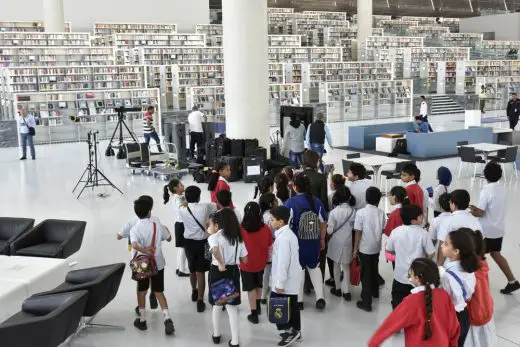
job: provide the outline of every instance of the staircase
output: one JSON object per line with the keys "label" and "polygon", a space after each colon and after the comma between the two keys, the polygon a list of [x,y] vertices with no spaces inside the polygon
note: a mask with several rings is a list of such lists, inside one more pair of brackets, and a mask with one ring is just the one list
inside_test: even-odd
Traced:
{"label": "staircase", "polygon": [[432,96],[431,108],[430,115],[434,116],[438,115],[453,114],[457,114],[464,113],[465,109],[456,103],[450,96],[444,95],[438,95],[436,96]]}

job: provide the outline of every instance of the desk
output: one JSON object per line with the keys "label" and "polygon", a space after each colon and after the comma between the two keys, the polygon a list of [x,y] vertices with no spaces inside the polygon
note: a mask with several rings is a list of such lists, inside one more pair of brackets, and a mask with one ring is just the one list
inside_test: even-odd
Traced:
{"label": "desk", "polygon": [[511,145],[513,144],[513,130],[508,128],[493,128],[493,133],[496,137],[497,139],[497,143],[504,142],[505,142]]}
{"label": "desk", "polygon": [[474,144],[464,145],[464,147],[469,147],[474,148],[476,152],[480,153],[480,152],[484,154],[484,159],[487,163],[489,154],[492,153],[509,148],[511,146],[493,144],[489,143],[477,143],[479,144]]}
{"label": "desk", "polygon": [[374,155],[372,156],[368,156],[360,158],[351,159],[353,162],[361,164],[365,166],[370,166],[374,171],[375,181],[377,184],[380,170],[383,165],[398,164],[398,163],[407,162],[411,160],[393,157]]}
{"label": "desk", "polygon": [[402,136],[397,138],[383,137],[376,137],[376,151],[381,152],[389,153],[393,152],[397,142],[397,140],[403,139],[406,138]]}
{"label": "desk", "polygon": [[22,303],[28,296],[26,286],[22,283],[5,279],[0,279],[0,323],[11,317],[11,316],[20,311]]}

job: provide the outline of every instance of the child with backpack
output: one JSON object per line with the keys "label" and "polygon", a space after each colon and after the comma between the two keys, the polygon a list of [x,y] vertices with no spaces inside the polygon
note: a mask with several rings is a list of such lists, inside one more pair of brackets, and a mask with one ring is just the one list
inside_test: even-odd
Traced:
{"label": "child with backpack", "polygon": [[[345,301],[351,301],[350,284],[350,269],[349,265],[352,260],[352,231],[354,224],[356,213],[354,207],[356,202],[349,189],[342,184],[336,188],[333,199],[333,205],[337,206],[330,212],[327,227],[327,231],[329,239],[327,254],[327,258],[333,261],[334,287],[330,290],[334,296],[343,297]],[[341,280],[341,271],[343,271],[343,277]]]}
{"label": "child with backpack", "polygon": [[[218,203],[217,197],[217,193],[221,190],[226,190],[231,191],[228,180],[231,176],[231,167],[228,163],[224,162],[219,162],[216,167],[212,172],[208,184],[208,190],[210,191],[211,201],[216,204],[218,209],[222,208]],[[231,202],[231,208],[234,208],[233,204]]]}
{"label": "child with backpack", "polygon": [[299,305],[303,308],[303,289],[304,285],[303,276],[305,269],[309,273],[316,296],[316,309],[323,310],[326,305],[323,293],[323,280],[321,270],[319,266],[320,262],[320,251],[325,249],[326,224],[327,218],[326,210],[322,202],[311,194],[310,180],[304,171],[295,176],[295,188],[297,195],[286,202],[285,206],[292,211],[292,215],[291,228],[298,238],[299,244],[299,253],[300,263],[302,267],[302,280],[299,298]]}

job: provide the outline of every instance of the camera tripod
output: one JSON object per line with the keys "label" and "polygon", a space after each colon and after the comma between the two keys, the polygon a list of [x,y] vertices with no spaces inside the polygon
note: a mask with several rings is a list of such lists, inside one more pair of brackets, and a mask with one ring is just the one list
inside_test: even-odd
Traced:
{"label": "camera tripod", "polygon": [[97,150],[97,146],[99,142],[97,136],[98,132],[88,131],[88,139],[87,141],[89,149],[89,163],[86,168],[76,185],[72,192],[73,194],[82,182],[83,186],[77,198],[79,199],[82,194],[86,188],[93,188],[100,186],[110,186],[122,194],[124,193],[108,179],[98,168]]}
{"label": "camera tripod", "polygon": [[[118,121],[110,140],[107,148],[105,152],[105,156],[114,156],[114,152],[113,147],[118,148],[117,159],[126,159],[126,153],[124,148],[123,127],[127,130],[131,137],[134,142],[138,143],[137,137],[135,135],[129,128],[124,119],[125,112],[140,112],[143,110],[140,108],[130,108],[120,107],[115,109],[117,113]],[[112,146],[115,137],[118,132],[119,129],[119,137],[117,146]]]}

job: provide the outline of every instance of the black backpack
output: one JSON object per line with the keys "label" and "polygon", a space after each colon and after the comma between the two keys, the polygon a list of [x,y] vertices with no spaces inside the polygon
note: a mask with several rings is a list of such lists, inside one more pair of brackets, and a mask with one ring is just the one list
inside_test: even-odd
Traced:
{"label": "black backpack", "polygon": [[311,209],[306,209],[300,216],[298,228],[298,235],[301,240],[316,240],[320,238],[320,226],[321,224],[318,213],[314,211],[316,208],[316,203],[313,197],[313,202],[314,206],[311,206]]}
{"label": "black backpack", "polygon": [[392,152],[389,156],[396,157],[399,155],[397,154],[403,154],[407,155],[409,154],[407,150],[407,140],[405,139],[398,139],[396,142],[396,144]]}

